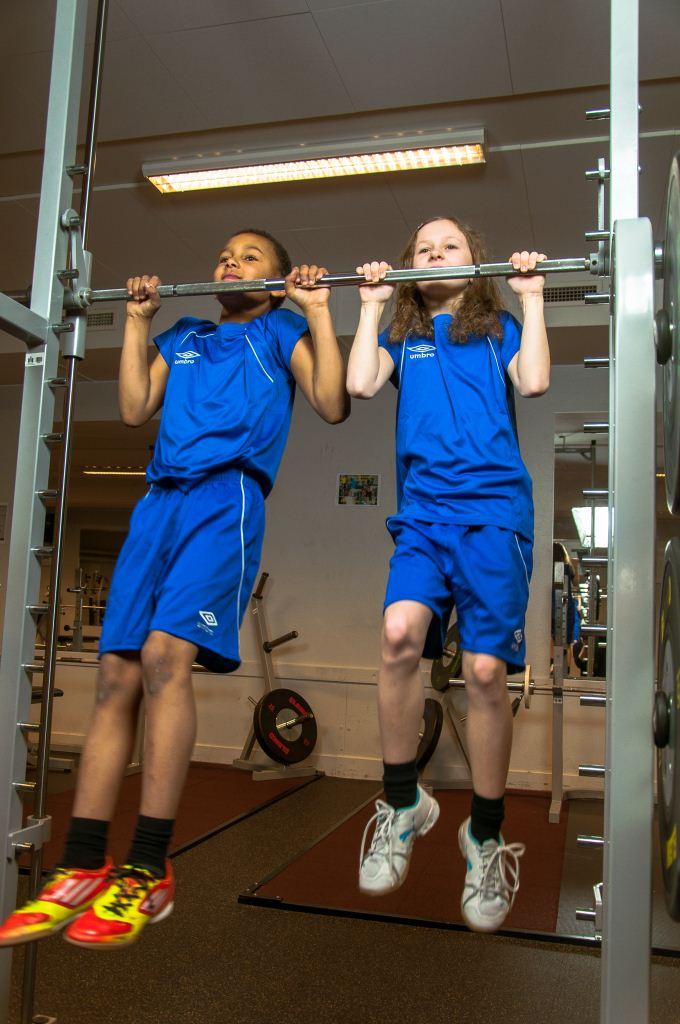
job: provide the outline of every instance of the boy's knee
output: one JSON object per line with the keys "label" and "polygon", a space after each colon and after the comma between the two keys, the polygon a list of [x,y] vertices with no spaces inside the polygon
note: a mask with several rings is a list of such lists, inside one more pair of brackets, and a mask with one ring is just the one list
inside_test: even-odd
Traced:
{"label": "boy's knee", "polygon": [[171,681],[190,683],[190,668],[192,660],[187,654],[188,643],[164,633],[154,632],[149,635],[141,650],[141,660],[146,694],[154,695]]}
{"label": "boy's knee", "polygon": [[141,695],[141,668],[138,659],[128,659],[112,654],[104,654],[101,659],[96,684],[96,699],[97,705],[103,705],[115,702],[129,704],[138,700]]}

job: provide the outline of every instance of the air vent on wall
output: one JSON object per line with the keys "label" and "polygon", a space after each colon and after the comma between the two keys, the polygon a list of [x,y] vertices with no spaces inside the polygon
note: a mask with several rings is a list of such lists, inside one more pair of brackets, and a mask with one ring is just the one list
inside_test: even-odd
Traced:
{"label": "air vent on wall", "polygon": [[106,311],[91,312],[87,314],[87,327],[88,331],[93,330],[110,330],[116,328],[116,316],[115,311]]}
{"label": "air vent on wall", "polygon": [[596,292],[597,288],[597,284],[591,284],[587,285],[575,285],[548,287],[544,288],[544,301],[547,303],[580,303],[584,302],[585,295]]}

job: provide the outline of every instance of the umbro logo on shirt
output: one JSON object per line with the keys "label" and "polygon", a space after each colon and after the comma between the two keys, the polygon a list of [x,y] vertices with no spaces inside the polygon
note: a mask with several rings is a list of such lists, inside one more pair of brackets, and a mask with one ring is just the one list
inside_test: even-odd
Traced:
{"label": "umbro logo on shirt", "polygon": [[407,346],[408,351],[412,354],[408,357],[411,359],[422,359],[433,358],[436,351],[436,346],[423,343],[413,346]]}
{"label": "umbro logo on shirt", "polygon": [[180,365],[193,364],[196,360],[200,358],[200,353],[190,350],[182,353],[177,353],[181,357],[174,360],[174,365]]}

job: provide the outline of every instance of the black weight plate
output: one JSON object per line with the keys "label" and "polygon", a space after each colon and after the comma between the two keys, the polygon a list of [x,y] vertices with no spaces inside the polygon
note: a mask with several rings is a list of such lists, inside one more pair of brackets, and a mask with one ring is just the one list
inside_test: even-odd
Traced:
{"label": "black weight plate", "polygon": [[667,193],[663,267],[663,307],[667,314],[671,336],[670,343],[670,356],[663,368],[663,416],[664,438],[665,482],[668,508],[674,514],[680,514],[680,260],[680,154],[676,153],[672,161]]}
{"label": "black weight plate", "polygon": [[668,744],[670,737],[670,723],[669,702],[665,693],[661,690],[656,690],[655,697],[653,715],[653,734],[655,746],[660,749],[665,748]]}
{"label": "black weight plate", "polygon": [[660,609],[657,678],[655,700],[660,701],[663,694],[668,715],[668,743],[657,751],[658,818],[662,867],[667,908],[674,920],[680,920],[680,863],[678,859],[678,831],[680,824],[680,781],[678,777],[680,746],[677,713],[680,688],[680,539],[674,538],[666,546]]}
{"label": "black weight plate", "polygon": [[256,706],[253,717],[253,727],[258,742],[264,752],[273,760],[279,763],[289,765],[301,762],[311,754],[315,746],[317,738],[317,726],[311,707],[301,695],[294,691],[284,688],[279,688],[266,693]]}
{"label": "black weight plate", "polygon": [[416,756],[416,764],[419,772],[422,772],[435,752],[441,734],[443,723],[443,710],[438,701],[432,698],[425,699],[423,718],[420,733],[420,740]]}
{"label": "black weight plate", "polygon": [[434,689],[440,692],[444,692],[449,688],[451,680],[462,678],[462,660],[463,654],[460,644],[460,636],[456,622],[449,629],[446,636],[443,653],[441,657],[433,661],[431,671],[431,684]]}

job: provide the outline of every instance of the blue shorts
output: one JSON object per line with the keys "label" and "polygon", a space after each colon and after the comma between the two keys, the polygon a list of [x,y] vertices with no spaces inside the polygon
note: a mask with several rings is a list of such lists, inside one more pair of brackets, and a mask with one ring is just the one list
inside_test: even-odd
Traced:
{"label": "blue shorts", "polygon": [[390,562],[390,571],[384,608],[400,600],[418,601],[430,608],[434,615],[422,653],[424,658],[437,658],[441,656],[450,617],[455,605],[462,649],[469,652],[492,655],[506,662],[508,673],[523,672],[526,652],[524,630],[532,567],[532,544],[511,530],[495,526],[468,526],[427,522],[393,516],[386,523],[397,547]]}
{"label": "blue shorts", "polygon": [[197,661],[212,671],[229,673],[240,665],[239,630],[259,567],[265,522],[264,498],[258,484],[241,471],[233,469],[211,475],[188,490],[154,483],[132,513],[129,533],[118,558],[109,593],[98,653],[140,651],[150,631],[160,630],[198,646]]}

